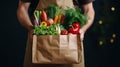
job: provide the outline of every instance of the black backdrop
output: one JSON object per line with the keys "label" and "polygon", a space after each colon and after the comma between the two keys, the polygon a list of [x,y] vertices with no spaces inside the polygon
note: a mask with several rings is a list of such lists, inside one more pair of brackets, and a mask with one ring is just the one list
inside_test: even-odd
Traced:
{"label": "black backdrop", "polygon": [[[26,47],[27,33],[26,29],[23,28],[19,23],[17,19],[16,12],[16,11],[18,4],[18,0],[10,0],[6,1],[4,0],[0,2],[0,67],[22,67],[24,57],[25,47]],[[89,29],[85,36],[86,36],[85,38],[84,45],[85,53],[85,57],[86,67],[120,67],[119,61],[120,63],[120,57],[119,59],[120,55],[119,53],[120,49],[120,46],[105,47],[101,47],[97,45],[96,44],[97,40],[94,34],[92,34],[90,29]],[[102,4],[99,4],[101,3],[99,2],[103,0],[96,0],[94,3],[94,7],[96,12],[95,20],[96,22],[97,17],[101,16],[100,15],[100,12],[103,10],[101,9],[100,8]],[[120,44],[120,43],[116,43],[116,44]]]}

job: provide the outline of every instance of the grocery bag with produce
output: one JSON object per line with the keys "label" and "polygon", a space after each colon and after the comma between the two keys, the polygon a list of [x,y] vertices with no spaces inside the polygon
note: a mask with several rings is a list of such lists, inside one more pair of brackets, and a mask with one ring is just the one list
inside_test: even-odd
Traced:
{"label": "grocery bag with produce", "polygon": [[82,14],[80,8],[74,7],[76,8],[69,8],[65,10],[64,10],[60,7],[53,5],[51,5],[46,8],[47,9],[39,10],[35,10],[34,13],[34,27],[35,25],[33,39],[32,56],[32,61],[33,63],[56,64],[65,64],[76,63],[80,63],[81,61],[82,56],[81,54],[82,50],[80,36],[79,30],[80,32],[80,27],[82,27],[87,21],[87,20],[86,16]]}

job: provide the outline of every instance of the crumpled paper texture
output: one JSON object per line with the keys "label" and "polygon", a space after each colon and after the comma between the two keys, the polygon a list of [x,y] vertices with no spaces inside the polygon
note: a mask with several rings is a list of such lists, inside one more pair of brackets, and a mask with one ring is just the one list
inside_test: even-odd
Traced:
{"label": "crumpled paper texture", "polygon": [[43,64],[69,64],[76,63],[80,63],[82,59],[82,48],[81,44],[80,35],[42,35],[36,36],[38,35],[33,35],[33,39],[32,52],[32,63]]}

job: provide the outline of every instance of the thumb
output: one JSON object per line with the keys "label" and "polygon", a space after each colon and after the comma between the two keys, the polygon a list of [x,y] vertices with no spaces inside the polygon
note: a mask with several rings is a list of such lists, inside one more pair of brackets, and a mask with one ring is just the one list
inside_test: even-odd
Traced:
{"label": "thumb", "polygon": [[81,28],[80,33],[80,38],[83,42],[84,38],[84,33],[85,33]]}

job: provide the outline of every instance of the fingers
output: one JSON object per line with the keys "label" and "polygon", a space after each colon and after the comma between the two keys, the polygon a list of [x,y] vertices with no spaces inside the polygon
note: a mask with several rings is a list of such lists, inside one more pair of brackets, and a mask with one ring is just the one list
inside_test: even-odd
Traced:
{"label": "fingers", "polygon": [[29,33],[29,38],[31,42],[33,39],[33,30],[30,30]]}
{"label": "fingers", "polygon": [[80,31],[80,38],[83,42],[84,38],[84,33],[85,33],[81,28]]}

